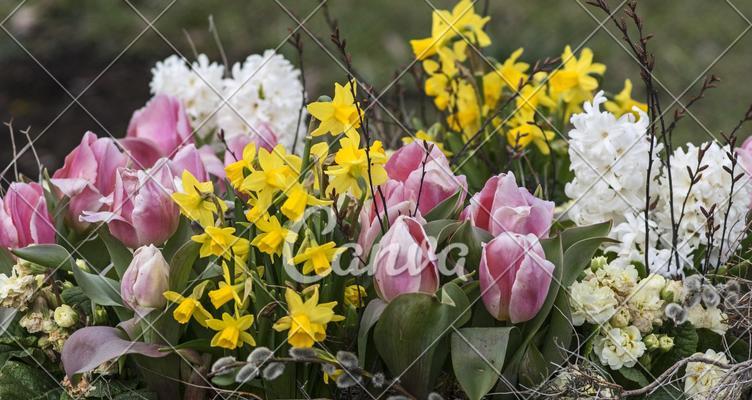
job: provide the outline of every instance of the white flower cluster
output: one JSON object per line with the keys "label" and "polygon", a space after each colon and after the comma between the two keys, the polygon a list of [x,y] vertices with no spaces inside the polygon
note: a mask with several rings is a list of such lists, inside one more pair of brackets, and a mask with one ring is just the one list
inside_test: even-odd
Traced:
{"label": "white flower cluster", "polygon": [[165,94],[182,100],[193,127],[203,137],[222,129],[227,137],[242,135],[254,136],[260,133],[260,124],[265,124],[276,134],[278,142],[290,150],[296,138],[301,143],[304,135],[303,125],[298,121],[303,99],[303,90],[299,71],[284,57],[273,50],[267,50],[262,54],[249,55],[245,61],[232,65],[230,76],[225,76],[225,66],[211,61],[203,53],[190,65],[175,54],[156,64],[152,70],[151,93],[156,94]]}
{"label": "white flower cluster", "polygon": [[173,55],[160,62],[152,69],[152,80],[149,85],[152,94],[163,94],[177,98],[182,102],[191,121],[191,126],[203,136],[213,131],[216,127],[216,116],[217,110],[221,103],[221,96],[223,92],[223,84],[224,66],[210,61],[206,55],[200,54],[195,62],[189,65],[179,56]]}
{"label": "white flower cluster", "polygon": [[303,88],[300,79],[300,71],[281,55],[277,54],[272,50],[267,50],[261,55],[251,55],[242,63],[233,64],[230,78],[224,81],[226,95],[229,103],[219,111],[218,118],[219,125],[228,137],[240,135],[256,135],[255,126],[262,123],[268,124],[277,135],[279,142],[289,150],[297,138],[300,143],[305,135],[301,130],[305,127],[298,125],[299,111],[302,105]]}
{"label": "white flower cluster", "polygon": [[642,337],[640,332],[634,325],[622,328],[612,328],[607,330],[604,335],[599,335],[594,342],[594,351],[598,356],[602,364],[607,365],[613,370],[617,370],[623,367],[631,367],[635,365],[640,357],[645,353],[646,346],[642,341]]}
{"label": "white flower cluster", "polygon": [[[699,147],[689,143],[686,149],[680,148],[676,149],[671,157],[671,171],[673,186],[673,208],[674,218],[678,222],[683,209],[683,215],[678,226],[678,242],[677,247],[685,257],[702,245],[707,245],[707,219],[702,211],[703,207],[707,212],[715,205],[715,224],[720,227],[712,237],[712,248],[716,253],[720,247],[725,214],[728,210],[728,222],[723,240],[724,253],[721,258],[722,263],[731,255],[743,238],[746,231],[746,216],[750,208],[750,186],[745,176],[735,185],[733,197],[730,192],[732,177],[724,168],[730,169],[731,162],[727,154],[730,150],[727,145],[722,147],[713,142]],[[659,202],[656,216],[659,227],[665,232],[671,232],[671,210],[669,185],[667,172],[665,168],[659,179]],[[706,149],[700,165],[705,166],[700,178],[694,185],[688,172],[697,170],[701,147]],[[734,173],[736,175],[743,173],[743,168],[737,167]],[[716,263],[717,252],[711,262]]]}
{"label": "white flower cluster", "polygon": [[[624,214],[645,209],[645,187],[647,180],[648,153],[651,145],[647,132],[649,120],[646,114],[639,110],[635,110],[639,115],[638,121],[632,113],[627,113],[619,118],[608,112],[600,110],[600,105],[608,101],[601,90],[592,101],[584,104],[584,112],[570,117],[574,127],[569,133],[569,153],[574,179],[565,186],[565,194],[575,202],[568,212],[569,217],[578,224],[583,225],[612,220],[620,224],[624,219]],[[656,144],[653,151],[654,157],[661,148],[661,144]],[[656,167],[651,173],[651,179],[658,172]]]}
{"label": "white flower cluster", "polygon": [[[727,371],[718,365],[699,362],[689,362],[686,367],[684,391],[688,398],[694,400],[700,400],[722,398],[726,398],[723,394],[725,390],[715,388],[721,383]],[[722,352],[717,352],[709,348],[705,353],[695,353],[694,356],[701,356],[727,365],[728,361],[726,355]]]}
{"label": "white flower cluster", "polygon": [[13,268],[10,276],[0,272],[0,307],[13,308],[22,311],[26,309],[31,298],[41,284],[44,278],[42,275],[38,275],[26,274],[18,263]]}

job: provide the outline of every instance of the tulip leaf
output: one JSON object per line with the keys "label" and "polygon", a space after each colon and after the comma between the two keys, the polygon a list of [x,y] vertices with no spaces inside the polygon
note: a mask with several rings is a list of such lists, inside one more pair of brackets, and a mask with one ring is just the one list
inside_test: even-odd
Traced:
{"label": "tulip leaf", "polygon": [[191,241],[191,238],[194,233],[189,220],[181,215],[178,226],[175,232],[165,244],[162,251],[164,258],[170,260],[187,242]]}
{"label": "tulip leaf", "polygon": [[544,357],[539,349],[534,343],[530,343],[527,347],[522,359],[519,371],[519,381],[523,386],[530,387],[535,387],[546,379],[549,375],[548,368],[549,363]]}
{"label": "tulip leaf", "polygon": [[186,286],[194,263],[198,257],[200,248],[200,243],[190,241],[183,244],[175,253],[170,262],[170,267],[169,284],[170,290],[182,293]]}
{"label": "tulip leaf", "polygon": [[562,240],[562,249],[565,251],[574,244],[584,239],[595,237],[602,237],[607,236],[610,232],[612,223],[610,220],[605,222],[585,226],[573,227],[562,231],[559,235]]}
{"label": "tulip leaf", "polygon": [[456,328],[464,325],[471,319],[471,305],[467,295],[454,281],[444,284],[441,290],[441,302],[456,308],[460,313],[453,324]]}
{"label": "tulip leaf", "polygon": [[511,332],[514,327],[496,327],[480,328],[473,327],[456,330],[451,337],[451,357],[454,374],[462,388],[470,400],[479,400],[488,393],[499,379],[502,370]]}
{"label": "tulip leaf", "polygon": [[458,214],[462,205],[461,198],[462,200],[463,190],[457,190],[456,193],[441,202],[428,212],[424,217],[427,222],[441,220],[456,220]]}
{"label": "tulip leaf", "polygon": [[76,283],[89,298],[95,303],[104,306],[115,306],[122,307],[123,305],[119,290],[119,283],[112,279],[99,275],[86,272],[80,269],[77,265],[73,264],[72,269]]}
{"label": "tulip leaf", "polygon": [[437,245],[441,244],[441,240],[442,236],[446,237],[447,232],[457,228],[456,227],[460,225],[460,222],[454,220],[440,219],[442,220],[437,220],[426,223],[423,227],[426,233],[429,237],[437,239]]}
{"label": "tulip leaf", "polygon": [[613,243],[617,241],[607,237],[592,237],[581,240],[573,244],[564,251],[564,270],[562,276],[562,286],[568,288],[577,278],[589,264],[594,254],[602,244],[608,242]]}
{"label": "tulip leaf", "polygon": [[8,250],[4,248],[0,248],[0,273],[5,273],[6,275],[10,275],[13,267],[15,265],[15,261],[13,256]]}
{"label": "tulip leaf", "polygon": [[409,293],[398,296],[386,306],[375,328],[374,335],[375,347],[393,376],[399,376],[404,387],[417,398],[426,398],[447,358],[449,350],[447,334],[464,310],[442,303],[434,296],[422,293]]}
{"label": "tulip leaf", "polygon": [[377,323],[387,305],[388,304],[381,299],[377,298],[370,301],[366,306],[363,312],[360,323],[358,337],[358,354],[361,365],[365,364],[369,334],[374,325]]}
{"label": "tulip leaf", "polygon": [[472,226],[471,221],[464,221],[455,230],[450,239],[450,243],[461,243],[467,246],[468,252],[465,259],[467,260],[464,267],[468,271],[477,271],[480,263],[483,245],[493,239],[492,235],[483,229]]}
{"label": "tulip leaf", "polygon": [[111,260],[119,278],[122,278],[125,272],[133,259],[133,255],[129,249],[121,242],[110,234],[107,228],[104,227],[99,230],[99,235],[107,248]]}
{"label": "tulip leaf", "polygon": [[12,250],[12,253],[20,258],[51,269],[56,269],[61,268],[65,270],[70,270],[70,266],[73,264],[71,256],[66,249],[61,246],[54,244],[40,244],[38,245],[33,245],[22,248]]}

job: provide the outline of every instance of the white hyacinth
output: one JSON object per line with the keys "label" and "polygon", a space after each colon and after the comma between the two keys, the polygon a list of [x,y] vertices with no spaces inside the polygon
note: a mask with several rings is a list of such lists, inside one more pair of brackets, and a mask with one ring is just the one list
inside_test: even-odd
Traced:
{"label": "white hyacinth", "polygon": [[302,85],[299,72],[287,59],[271,50],[267,50],[261,55],[251,55],[242,63],[235,63],[231,70],[231,77],[224,80],[225,96],[229,102],[218,113],[218,124],[227,137],[242,135],[256,136],[258,124],[268,124],[277,137],[278,142],[290,151],[297,136],[298,144],[295,149],[299,152],[302,148],[300,143],[305,135],[302,124],[298,125],[299,111],[302,104]]}
{"label": "white hyacinth", "polygon": [[177,98],[182,102],[191,121],[193,129],[197,130],[202,136],[212,132],[216,127],[216,115],[221,102],[221,98],[223,91],[223,78],[225,66],[210,61],[206,55],[199,54],[196,61],[189,66],[182,57],[173,55],[160,62],[152,69],[152,80],[149,85],[152,94],[163,94]]}
{"label": "white hyacinth", "polygon": [[[705,144],[698,147],[689,143],[685,149],[681,148],[676,149],[671,157],[671,168],[673,187],[673,202],[674,218],[677,222],[684,206],[684,214],[678,227],[678,242],[677,247],[686,253],[696,250],[699,246],[706,245],[707,220],[701,209],[709,211],[715,204],[715,224],[721,226],[713,236],[712,244],[714,255],[710,261],[715,263],[721,240],[725,212],[729,210],[727,230],[724,238],[722,262],[728,258],[745,235],[745,219],[750,207],[750,184],[745,176],[735,185],[732,197],[730,192],[732,177],[723,167],[730,168],[731,162],[727,156],[728,146],[720,146],[714,142],[709,145],[701,164],[707,166],[698,182],[692,185],[688,169],[693,171],[697,169],[700,147],[704,148]],[[659,199],[657,221],[660,229],[671,233],[671,211],[668,175],[665,168],[659,179]],[[735,175],[743,173],[743,169],[737,166]],[[730,198],[732,206],[728,210]]]}
{"label": "white hyacinth", "polygon": [[[579,225],[583,225],[612,220],[617,224],[624,221],[624,213],[638,211],[645,208],[645,190],[650,142],[647,133],[649,122],[648,116],[642,111],[635,109],[639,116],[638,121],[632,113],[628,113],[618,118],[611,113],[600,110],[600,105],[608,101],[601,90],[592,101],[584,104],[584,112],[571,116],[571,122],[574,127],[569,133],[569,153],[574,179],[565,186],[565,194],[576,202],[568,212],[569,217]],[[653,150],[654,159],[661,148],[661,144],[656,144]],[[657,167],[651,171],[651,176],[656,176]]]}

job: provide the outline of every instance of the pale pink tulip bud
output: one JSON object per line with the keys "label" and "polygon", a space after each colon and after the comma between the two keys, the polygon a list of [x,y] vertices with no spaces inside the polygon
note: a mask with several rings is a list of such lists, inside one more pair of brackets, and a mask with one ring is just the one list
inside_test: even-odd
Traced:
{"label": "pale pink tulip bud", "polygon": [[524,187],[518,187],[513,172],[491,177],[485,184],[483,189],[472,197],[468,206],[462,213],[461,218],[470,220],[473,225],[486,230],[495,236],[503,232],[510,232],[522,234],[527,234],[531,233],[541,238],[547,238],[553,218],[554,203],[540,199],[534,196]]}
{"label": "pale pink tulip bud", "polygon": [[374,276],[377,294],[385,301],[389,302],[401,294],[419,292],[433,294],[439,289],[439,275],[435,251],[418,219],[406,216],[400,216],[394,222],[379,243],[379,247],[374,259]]}
{"label": "pale pink tulip bud", "polygon": [[390,179],[403,183],[404,198],[412,200],[416,203],[421,214],[425,215],[440,203],[459,192],[460,196],[460,201],[464,201],[467,185],[466,179],[464,175],[455,176],[446,157],[436,146],[421,140],[417,140],[395,151],[386,164],[385,168]]}
{"label": "pale pink tulip bud", "polygon": [[100,211],[104,206],[100,199],[110,195],[114,189],[116,170],[127,165],[128,157],[121,152],[114,140],[107,138],[97,138],[93,132],[86,132],[80,144],[67,155],[63,167],[54,172],[51,181],[52,185],[56,188],[60,196],[64,195],[70,199],[67,205],[66,223],[78,232],[86,230],[90,224],[78,220],[84,211],[91,212]]}
{"label": "pale pink tulip bud", "polygon": [[224,160],[225,166],[241,159],[245,147],[250,143],[254,143],[259,148],[263,148],[270,152],[278,143],[278,139],[276,134],[268,124],[262,123],[254,127],[251,135],[235,135],[226,139],[227,145],[227,149]]}
{"label": "pale pink tulip bud", "polygon": [[545,258],[545,254],[537,238],[534,234],[523,235],[509,232],[503,232],[483,247],[479,269],[479,281],[483,301],[488,312],[497,319],[517,323],[530,320],[539,312],[546,299],[554,270],[554,265]]}
{"label": "pale pink tulip bud", "polygon": [[46,244],[55,243],[55,233],[54,224],[48,210],[42,187],[36,183],[22,183],[14,182],[9,187],[4,200],[0,202],[0,247],[13,248],[19,248],[34,244]]}
{"label": "pale pink tulip bud", "polygon": [[135,252],[133,259],[123,276],[121,282],[121,296],[125,304],[142,316],[148,313],[151,309],[160,308],[166,304],[163,293],[169,289],[169,265],[158,248],[152,245],[139,247]]}
{"label": "pale pink tulip bud", "polygon": [[178,99],[163,95],[156,95],[143,108],[134,112],[127,130],[127,137],[139,138],[151,141],[164,157],[170,157],[182,144],[193,143],[192,131],[188,117],[182,104]]}
{"label": "pale pink tulip bud", "polygon": [[182,172],[185,170],[189,171],[199,182],[204,182],[209,180],[209,177],[201,155],[193,144],[188,144],[177,151],[170,162],[170,168],[175,176],[182,176]]}
{"label": "pale pink tulip bud", "polygon": [[166,164],[167,160],[160,160],[155,167],[147,171],[124,169],[120,169],[116,176],[116,186],[112,196],[112,203],[108,211],[104,211],[93,213],[86,213],[81,219],[87,222],[106,222],[112,235],[128,247],[135,248],[151,244],[162,244],[174,234],[179,221],[179,209],[170,196],[173,191],[173,175]]}

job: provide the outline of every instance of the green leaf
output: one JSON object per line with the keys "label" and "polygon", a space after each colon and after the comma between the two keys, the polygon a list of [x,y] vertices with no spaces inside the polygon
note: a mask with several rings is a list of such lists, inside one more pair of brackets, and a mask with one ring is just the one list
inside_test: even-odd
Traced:
{"label": "green leaf", "polygon": [[9,250],[4,248],[0,248],[0,273],[5,273],[6,275],[10,275],[13,267],[15,265],[15,261],[13,256]]}
{"label": "green leaf", "polygon": [[28,400],[31,394],[40,399],[49,397],[46,395],[55,391],[60,391],[60,388],[55,380],[42,369],[37,366],[33,366],[15,361],[7,361],[0,371],[0,399],[7,400]]}
{"label": "green leaf", "polygon": [[466,324],[471,319],[471,311],[469,298],[465,292],[456,283],[451,282],[444,284],[441,290],[441,302],[456,308],[461,314],[453,325],[458,328]]}
{"label": "green leaf", "polygon": [[593,256],[602,243],[609,242],[618,242],[607,237],[592,237],[578,241],[567,248],[564,253],[562,280],[562,285],[567,288],[571,285],[590,263]]}
{"label": "green leaf", "polygon": [[419,398],[426,398],[434,384],[448,355],[449,350],[447,332],[463,310],[441,302],[433,296],[422,293],[410,293],[398,296],[388,304],[375,327],[374,338],[377,351],[393,375],[400,376],[402,384],[410,393]]}
{"label": "green leaf", "polygon": [[364,365],[367,352],[368,341],[370,330],[378,321],[387,305],[388,304],[381,299],[377,298],[370,301],[366,306],[361,317],[358,335],[358,351],[359,361]]}
{"label": "green leaf", "polygon": [[482,245],[493,239],[493,236],[485,230],[472,226],[471,221],[464,221],[456,229],[449,239],[451,243],[461,243],[467,245],[468,253],[465,259],[466,259],[465,269],[468,271],[477,271],[479,266],[482,252]]}
{"label": "green leaf", "polygon": [[645,376],[638,368],[634,367],[633,368],[623,367],[617,371],[626,379],[637,384],[640,388],[648,385],[651,383]]}
{"label": "green leaf", "polygon": [[99,275],[88,273],[80,269],[77,265],[73,264],[72,270],[77,284],[86,295],[95,303],[104,306],[123,306],[122,300],[119,291],[120,284],[115,280]]}
{"label": "green leaf", "polygon": [[184,244],[175,254],[170,261],[170,268],[169,285],[170,289],[179,293],[182,293],[185,288],[194,264],[199,255],[201,244],[193,241],[189,241]]}
{"label": "green leaf", "polygon": [[445,219],[428,222],[423,226],[426,233],[429,237],[437,238],[437,244],[442,244],[440,239],[442,236],[446,237],[448,233],[453,232],[461,223],[455,220],[446,220]]}
{"label": "green leaf", "polygon": [[176,231],[165,244],[162,252],[165,259],[169,260],[174,256],[179,249],[183,247],[185,243],[189,242],[194,233],[189,220],[181,215],[178,227]]}
{"label": "green leaf", "polygon": [[111,260],[119,278],[122,278],[126,270],[130,264],[133,258],[133,255],[129,249],[121,242],[110,234],[107,228],[105,227],[99,230],[99,236],[102,240],[107,248]]}
{"label": "green leaf", "polygon": [[451,357],[454,374],[463,390],[471,400],[479,400],[489,392],[498,380],[503,367],[510,334],[514,327],[494,327],[490,328],[463,328],[451,335]]}
{"label": "green leaf", "polygon": [[575,243],[584,239],[595,237],[604,237],[608,235],[611,229],[612,221],[608,221],[606,222],[584,226],[570,228],[563,231],[560,234],[562,241],[562,247],[565,251]]}
{"label": "green leaf", "polygon": [[519,382],[523,385],[529,387],[535,387],[546,379],[549,374],[547,361],[534,343],[530,343],[526,350],[521,362],[519,372]]}
{"label": "green leaf", "polygon": [[22,248],[12,250],[12,253],[23,259],[48,268],[53,269],[61,268],[65,270],[70,270],[70,266],[73,264],[71,256],[66,249],[61,246],[54,244],[41,244],[39,245],[33,245]]}
{"label": "green leaf", "polygon": [[424,216],[425,220],[429,222],[439,220],[456,220],[458,214],[462,205],[461,201],[463,192],[462,190],[458,190],[456,193],[438,204]]}

